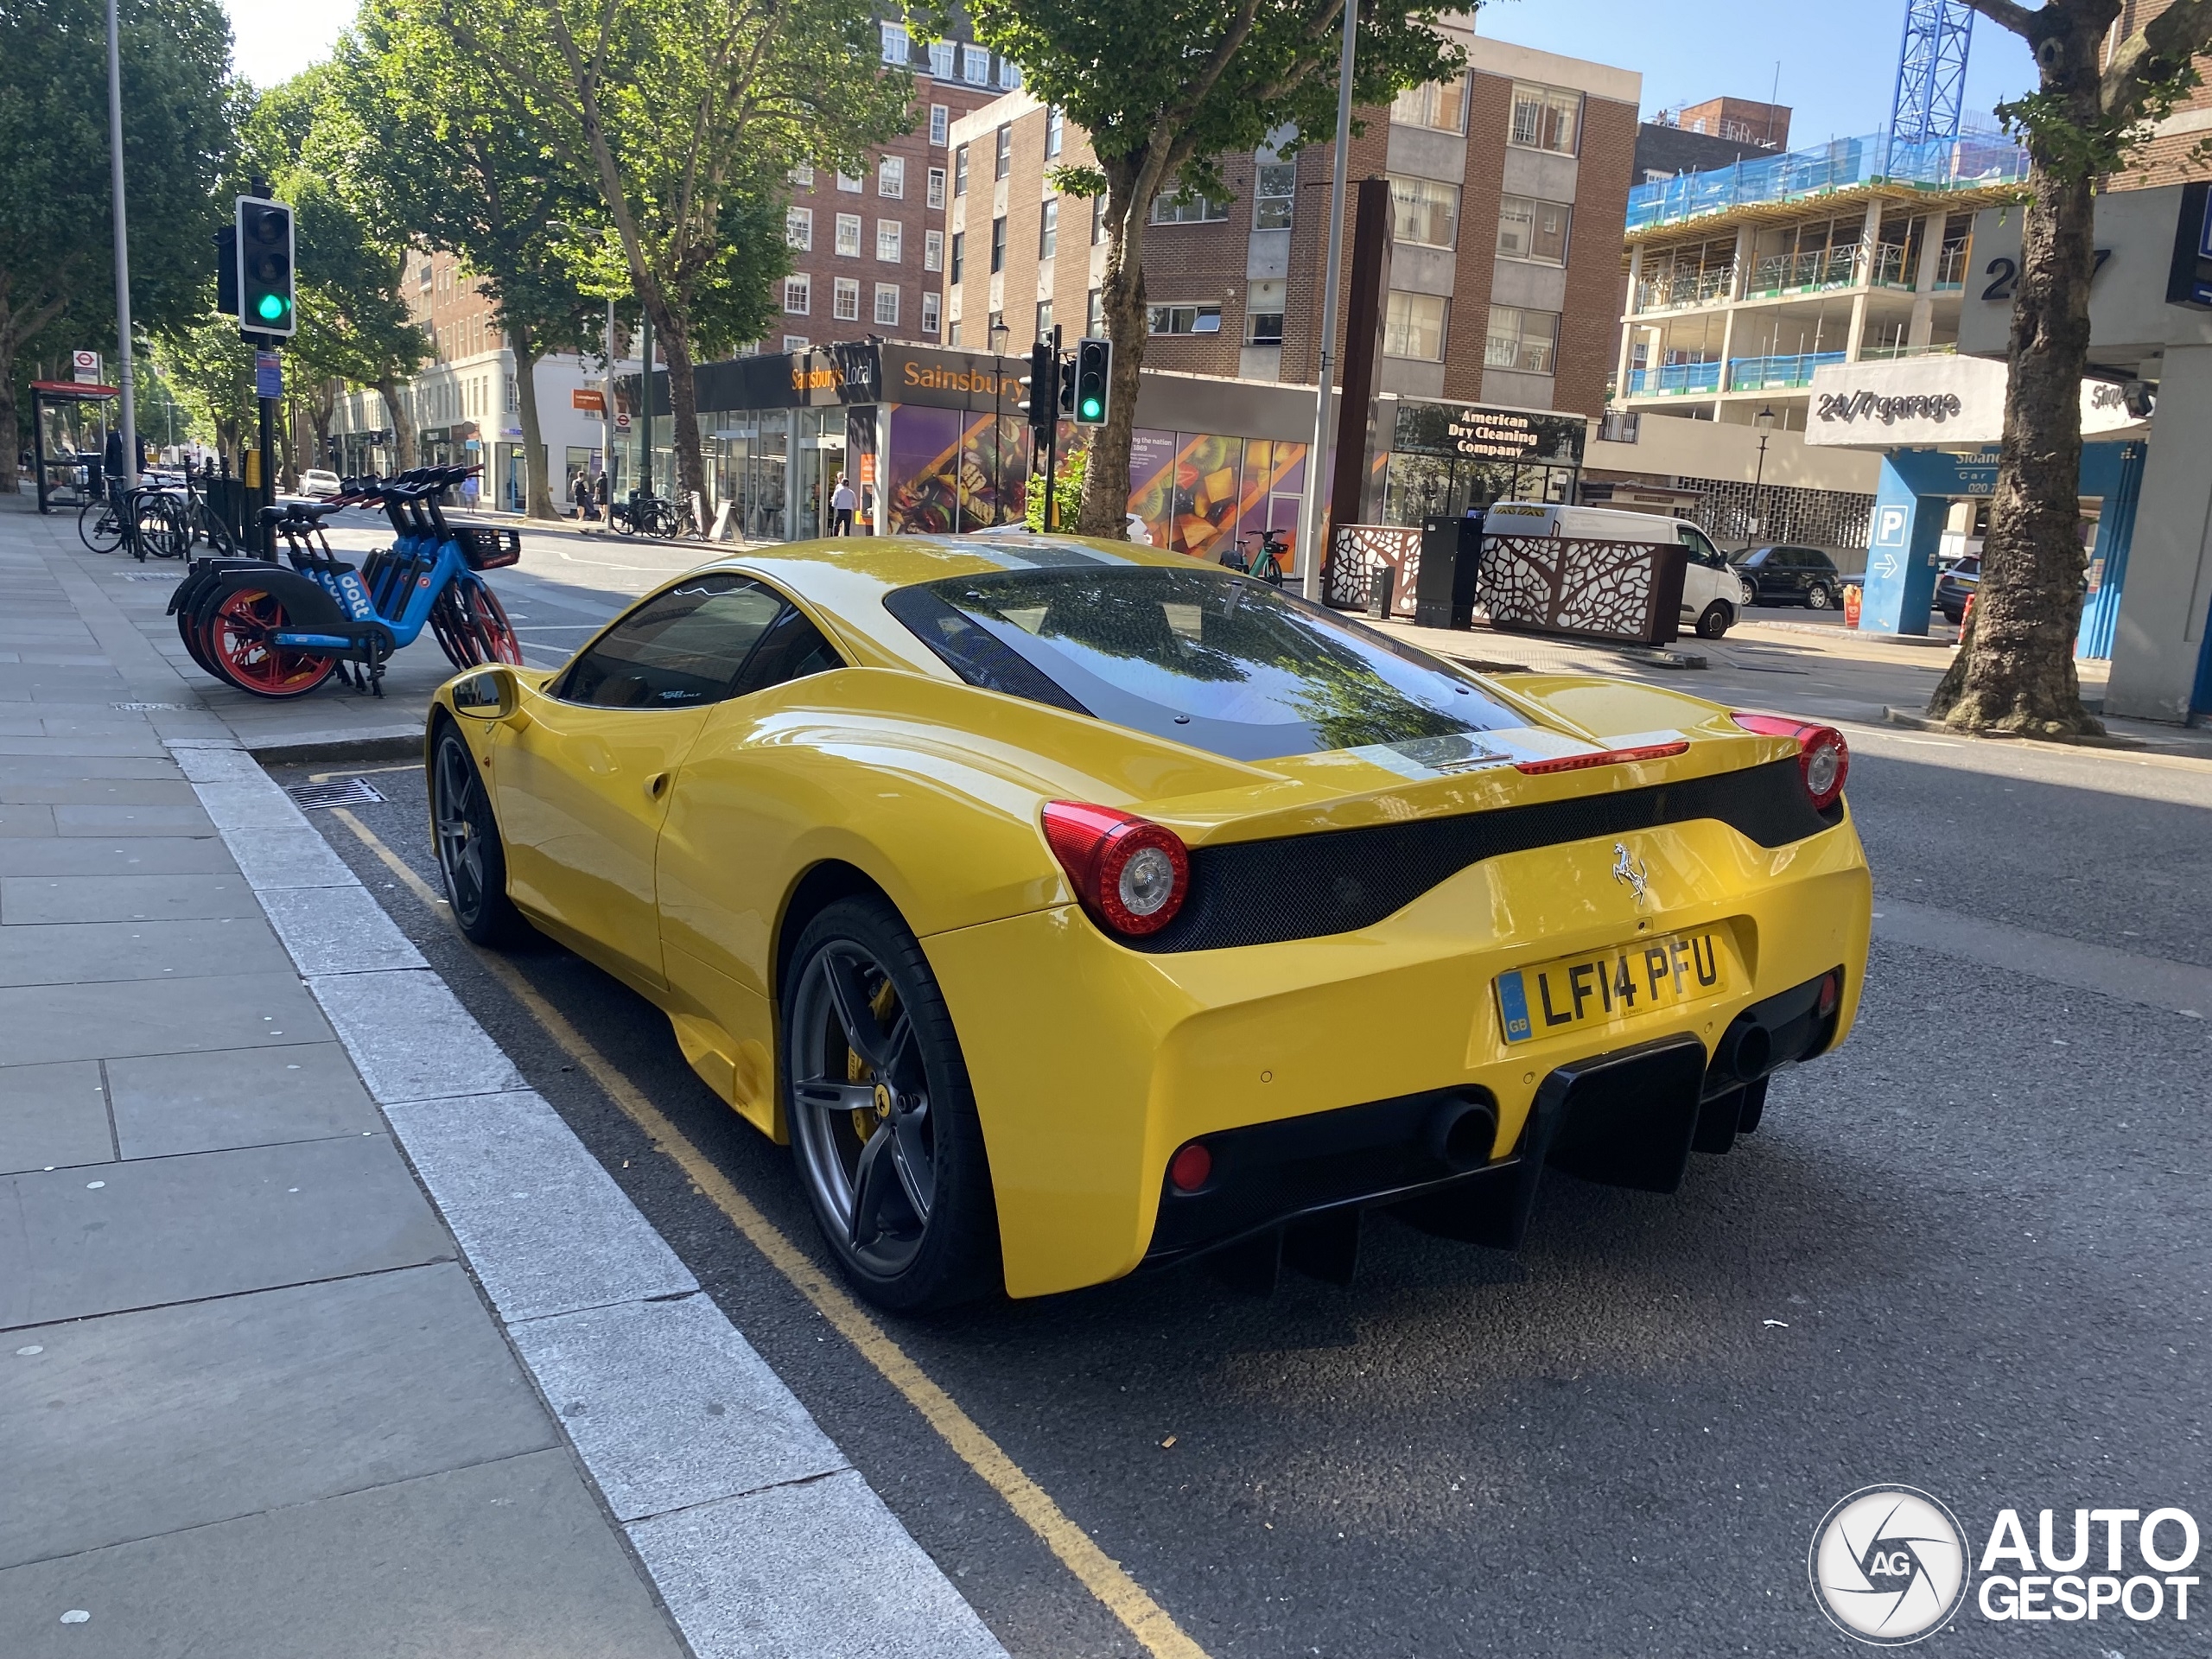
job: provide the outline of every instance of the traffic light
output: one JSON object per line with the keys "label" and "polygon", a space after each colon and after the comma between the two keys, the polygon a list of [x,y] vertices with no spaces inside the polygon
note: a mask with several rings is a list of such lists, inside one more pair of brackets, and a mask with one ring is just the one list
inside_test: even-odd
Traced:
{"label": "traffic light", "polygon": [[235,201],[235,241],[237,251],[237,314],[242,330],[256,334],[289,338],[297,330],[294,283],[294,219],[289,206],[259,198],[241,196]]}
{"label": "traffic light", "polygon": [[1111,343],[1106,339],[1085,337],[1077,342],[1074,378],[1075,385],[1073,418],[1077,424],[1098,425],[1106,423],[1110,400]]}
{"label": "traffic light", "polygon": [[1060,365],[1051,345],[1042,340],[1033,345],[1028,373],[1023,381],[1027,424],[1038,432],[1048,432],[1055,423],[1059,397]]}

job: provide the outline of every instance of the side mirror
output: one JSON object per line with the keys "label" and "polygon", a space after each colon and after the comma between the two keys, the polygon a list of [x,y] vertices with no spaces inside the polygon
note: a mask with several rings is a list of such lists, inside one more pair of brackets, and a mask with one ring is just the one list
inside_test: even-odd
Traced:
{"label": "side mirror", "polygon": [[519,703],[519,688],[511,669],[503,664],[478,670],[459,679],[453,687],[452,702],[456,711],[470,717],[494,721],[505,719],[514,714]]}

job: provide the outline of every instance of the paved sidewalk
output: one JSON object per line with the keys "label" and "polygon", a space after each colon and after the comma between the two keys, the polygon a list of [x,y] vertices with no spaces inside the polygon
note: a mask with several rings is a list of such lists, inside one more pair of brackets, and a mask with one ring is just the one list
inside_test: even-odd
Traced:
{"label": "paved sidewalk", "polygon": [[225,724],[66,543],[74,525],[0,504],[0,1655],[342,1659],[437,1654],[574,1659],[897,1654],[1003,1659],[997,1643],[597,1163],[473,1020]]}

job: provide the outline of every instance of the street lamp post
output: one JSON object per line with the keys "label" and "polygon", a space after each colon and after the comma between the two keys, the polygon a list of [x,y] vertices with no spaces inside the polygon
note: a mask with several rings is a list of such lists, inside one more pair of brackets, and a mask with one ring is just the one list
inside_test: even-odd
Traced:
{"label": "street lamp post", "polygon": [[1324,465],[1327,442],[1350,142],[1357,7],[1348,3],[1343,9],[1337,124],[1332,167],[1313,431],[1306,458],[1300,513],[1300,534],[1294,561],[1303,563],[1302,592],[1309,601],[1323,600],[1323,573],[1325,551],[1318,545],[1323,516]]}
{"label": "street lamp post", "polygon": [[[1752,507],[1752,525],[1755,534],[1763,535],[1762,499],[1764,461],[1769,441],[1768,435],[1775,426],[1777,416],[1770,405],[1761,409],[1754,417],[1754,424],[1760,432]],[[1749,551],[1751,542],[1747,539],[1745,550]]]}
{"label": "street lamp post", "polygon": [[1003,351],[999,342],[1011,335],[1001,314],[987,325],[987,342],[995,359],[993,372],[995,417],[992,446],[994,459],[994,496],[991,521],[995,526],[1001,522],[1004,510],[1003,462],[1002,361]]}
{"label": "street lamp post", "polygon": [[118,0],[107,0],[105,14],[115,279],[124,487],[135,486],[139,471],[137,433],[121,108]]}

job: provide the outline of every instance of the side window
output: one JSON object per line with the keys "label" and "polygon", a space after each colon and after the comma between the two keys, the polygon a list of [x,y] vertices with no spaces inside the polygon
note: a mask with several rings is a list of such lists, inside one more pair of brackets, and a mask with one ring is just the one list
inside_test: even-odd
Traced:
{"label": "side window", "polygon": [[1688,550],[1691,562],[1711,568],[1724,568],[1726,562],[1700,531],[1688,525],[1677,525],[1678,538]]}
{"label": "side window", "polygon": [[710,574],[686,580],[641,603],[583,653],[564,673],[554,695],[566,701],[600,707],[681,708],[717,702],[728,696],[740,671],[784,605],[779,595],[747,577]]}
{"label": "side window", "polygon": [[1802,563],[1814,570],[1833,574],[1836,568],[1828,556],[1818,550],[1808,549],[1800,550],[1800,557]]}
{"label": "side window", "polygon": [[788,682],[845,665],[813,623],[794,607],[786,605],[767,631],[732,694],[743,696]]}

